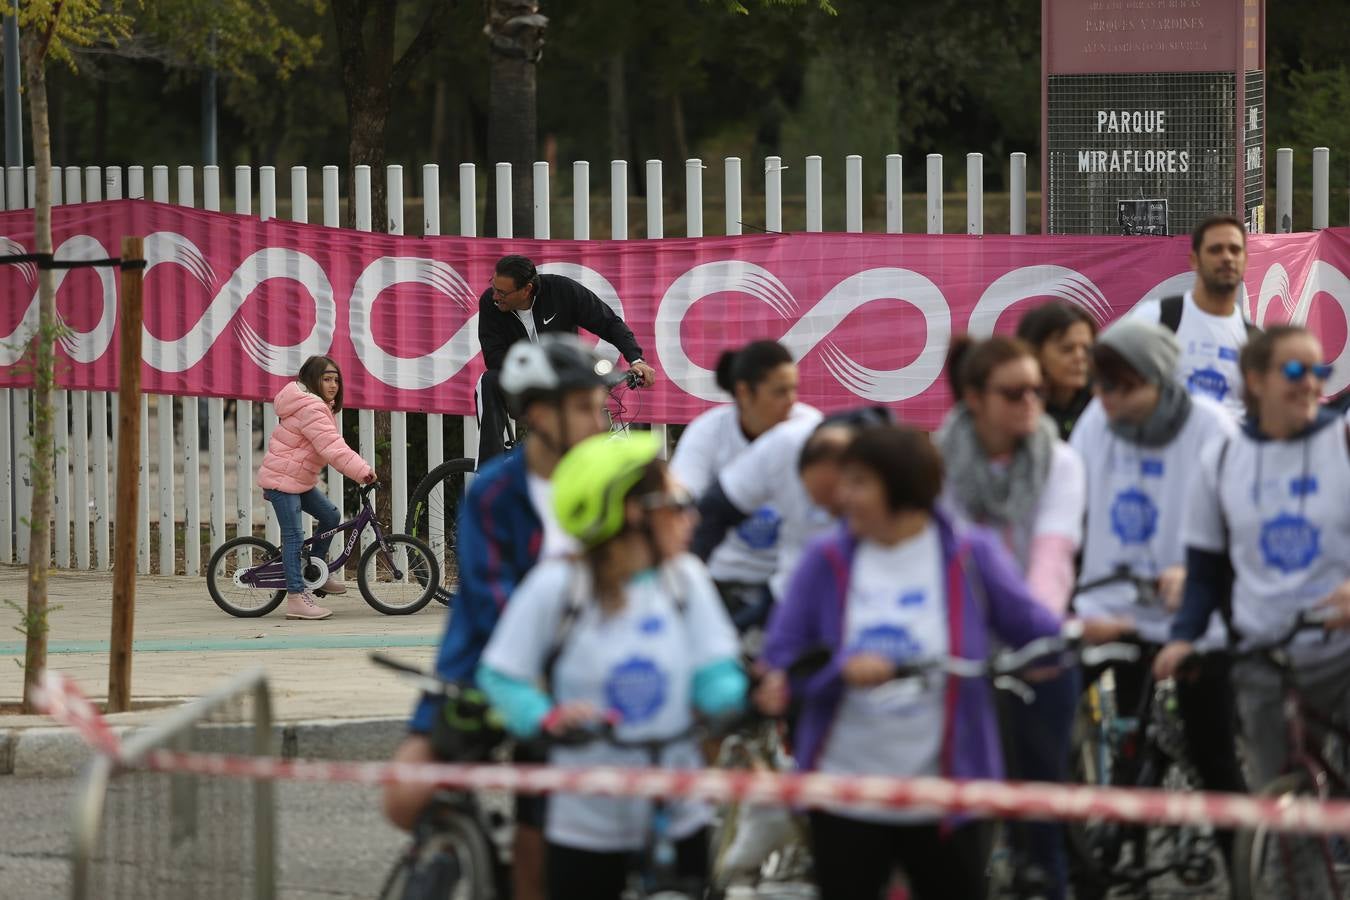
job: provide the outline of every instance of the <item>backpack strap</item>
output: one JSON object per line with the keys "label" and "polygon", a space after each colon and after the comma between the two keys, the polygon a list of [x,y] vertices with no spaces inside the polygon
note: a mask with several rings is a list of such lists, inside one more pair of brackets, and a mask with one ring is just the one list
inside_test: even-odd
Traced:
{"label": "backpack strap", "polygon": [[574,565],[572,576],[569,580],[563,608],[553,639],[545,656],[542,670],[543,680],[546,692],[552,693],[553,672],[564,648],[587,602],[586,591],[588,579],[583,577],[577,570],[580,566]]}
{"label": "backpack strap", "polygon": [[1160,324],[1174,333],[1178,332],[1184,307],[1184,295],[1173,295],[1163,298],[1160,302]]}

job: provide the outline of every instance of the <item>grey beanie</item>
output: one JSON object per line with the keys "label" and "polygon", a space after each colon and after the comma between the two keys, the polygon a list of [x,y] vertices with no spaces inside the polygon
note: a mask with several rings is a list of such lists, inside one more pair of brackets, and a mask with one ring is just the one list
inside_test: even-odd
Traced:
{"label": "grey beanie", "polygon": [[1097,342],[1114,350],[1149,383],[1161,385],[1175,378],[1180,352],[1179,344],[1171,330],[1159,324],[1127,318],[1115,322],[1100,334]]}

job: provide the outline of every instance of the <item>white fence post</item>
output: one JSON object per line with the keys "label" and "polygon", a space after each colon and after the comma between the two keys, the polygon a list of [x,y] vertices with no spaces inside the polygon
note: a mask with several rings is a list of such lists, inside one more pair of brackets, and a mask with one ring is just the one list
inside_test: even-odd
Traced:
{"label": "white fence post", "polygon": [[861,155],[854,154],[846,156],[846,231],[850,233],[861,233],[863,229],[862,161]]}
{"label": "white fence post", "polygon": [[691,237],[703,237],[703,202],[702,179],[703,164],[701,159],[688,159],[685,163],[686,187],[686,234]]}
{"label": "white fence post", "polygon": [[577,240],[590,240],[590,206],[589,197],[590,187],[589,180],[590,176],[589,163],[585,161],[573,161],[573,237]]}
{"label": "white fence post", "polygon": [[1293,191],[1293,174],[1294,154],[1292,148],[1278,148],[1276,156],[1276,233],[1292,233]]}
{"label": "white fence post", "polygon": [[1026,235],[1027,201],[1026,177],[1027,173],[1027,158],[1025,152],[1015,152],[1010,155],[1010,215],[1009,226],[1011,235]]}
{"label": "white fence post", "polygon": [[[277,217],[276,169],[271,166],[259,167],[259,202],[258,213],[261,221],[269,221]],[[277,416],[272,402],[265,402],[262,407],[263,437],[262,450],[265,452],[277,423]],[[266,538],[273,544],[280,546],[281,540],[279,524],[271,503],[264,503],[264,509]]]}
{"label": "white fence post", "polygon": [[[460,237],[476,237],[477,230],[476,169],[473,163],[464,163],[459,166],[460,205]],[[463,456],[472,460],[477,458],[479,443],[479,435],[476,417],[471,414],[462,417],[463,433]]]}
{"label": "white fence post", "polygon": [[[200,417],[203,401],[195,397],[181,398],[182,421],[184,512],[184,539],[185,575],[196,576],[202,573],[201,563],[200,450]],[[194,168],[181,165],[178,170],[178,205],[195,207]]]}
{"label": "white fence post", "polygon": [[628,239],[628,203],[627,162],[623,160],[613,160],[611,164],[611,239]]}
{"label": "white fence post", "polygon": [[[340,228],[340,172],[337,166],[329,165],[322,168],[322,194],[323,226],[331,228]],[[328,500],[336,507],[340,519],[345,519],[344,479],[336,467],[328,466],[326,472]],[[337,411],[335,418],[339,434],[342,429],[342,411]],[[340,578],[342,573],[334,573]]]}
{"label": "white fence post", "polygon": [[725,182],[725,234],[729,236],[742,235],[742,202],[741,159],[736,157],[729,157],[724,160]]}
{"label": "white fence post", "polygon": [[889,154],[886,158],[886,232],[894,234],[903,233],[903,157],[899,154]]}
{"label": "white fence post", "polygon": [[[355,224],[358,231],[371,232],[373,223],[371,170],[368,165],[358,165],[355,170],[355,183],[352,201],[355,205]],[[362,457],[372,466],[377,466],[377,457],[375,439],[375,414],[373,409],[359,409],[358,414],[358,429],[359,451]],[[373,541],[373,535],[368,528],[363,534],[361,540],[361,548],[363,552]]]}
{"label": "white fence post", "polygon": [[[77,462],[88,462],[72,458],[72,448],[71,393],[56,384],[53,389],[53,487],[54,539],[52,546],[54,553],[54,564],[59,568],[69,568],[71,563],[71,529],[74,510],[71,500],[72,470]],[[81,203],[81,170],[76,167],[67,167],[60,173],[64,178],[63,200],[53,202]],[[54,171],[54,177],[59,187],[61,180]],[[84,510],[87,516],[87,504]]]}
{"label": "white fence post", "polygon": [[550,216],[549,177],[549,167],[547,162],[537,161],[532,165],[533,187],[533,231],[535,239],[549,239],[551,234]]}
{"label": "white fence post", "polygon": [[[84,500],[86,507],[84,532],[88,541],[89,524],[93,529],[92,555],[81,568],[110,568],[110,545],[108,528],[111,518],[109,507],[108,429],[109,394],[103,390],[89,393],[89,472],[89,497]],[[106,172],[95,166],[85,168],[85,202],[96,202],[102,200],[105,181],[117,171],[117,185],[120,194],[120,171],[110,168]],[[77,558],[79,554],[80,533],[77,529]],[[80,503],[80,491],[76,489],[76,502]],[[88,511],[88,507],[92,507],[92,517]]]}
{"label": "white fence post", "polygon": [[1313,151],[1312,204],[1313,202],[1312,223],[1313,230],[1320,230],[1329,227],[1329,174],[1330,150],[1326,147],[1315,147]]}
{"label": "white fence post", "polygon": [[[391,454],[390,475],[391,483],[391,531],[401,531],[406,518],[407,500],[407,414],[403,412],[390,412],[390,432]],[[387,196],[388,234],[404,235],[404,187],[402,166],[390,165],[387,169]]]}
{"label": "white fence post", "polygon": [[[175,400],[171,395],[156,395],[157,432],[157,466],[159,542],[158,564],[160,575],[176,575],[176,528],[175,473],[176,463],[174,434]],[[152,170],[153,201],[160,203],[170,203],[168,171],[167,166],[155,166]]]}
{"label": "white fence post", "polygon": [[765,181],[765,231],[772,233],[781,233],[783,229],[782,224],[782,173],[784,169],[781,158],[777,156],[770,156],[765,159],[764,177]]}
{"label": "white fence post", "polygon": [[[226,540],[225,455],[224,398],[213,397],[206,400],[208,452],[208,505],[209,525],[208,548],[211,553]],[[221,208],[220,181],[220,170],[218,166],[204,166],[203,171],[203,209],[217,213]]]}
{"label": "white fence post", "polygon": [[[647,239],[658,239],[664,237],[664,226],[662,184],[662,164],[660,160],[653,159],[646,161],[647,214]],[[668,458],[669,453],[668,436],[666,426],[653,424],[651,429],[661,442],[661,458]]]}
{"label": "white fence post", "polygon": [[805,158],[805,199],[806,231],[814,233],[823,231],[823,192],[822,157],[818,155],[810,155]]}
{"label": "white fence post", "polygon": [[510,163],[497,163],[495,167],[496,185],[496,236],[500,238],[514,238],[513,230],[512,183],[512,168]]}
{"label": "white fence post", "polygon": [[983,181],[983,155],[979,153],[967,153],[967,234],[980,235],[984,234],[983,207],[984,198]]}
{"label": "white fence post", "polygon": [[[18,433],[17,420],[13,408],[13,397],[20,392],[0,387],[0,563],[14,563],[13,539],[24,514],[17,506],[17,480],[14,476],[20,464],[14,443]],[[8,167],[5,171],[6,195],[5,209],[16,210],[23,208],[23,173],[20,167]],[[31,296],[19,299],[23,303],[31,302]]]}
{"label": "white fence post", "polygon": [[[441,234],[439,167],[434,164],[426,164],[422,170],[422,189],[424,205],[423,237],[433,237]],[[438,467],[444,460],[444,448],[443,415],[429,413],[426,417],[427,447],[426,474]],[[428,514],[429,531],[425,538],[443,569],[446,564],[444,525],[442,517]],[[428,502],[431,509],[442,509],[444,489],[440,484],[433,488]],[[394,523],[396,530],[403,530],[403,522]]]}
{"label": "white fence post", "polygon": [[927,234],[943,234],[943,195],[942,172],[943,160],[941,154],[932,153],[927,155]]}
{"label": "white fence post", "polygon": [[[253,534],[254,514],[254,496],[253,443],[254,439],[253,420],[254,405],[251,401],[239,399],[235,405],[236,434],[236,536],[249,536]],[[252,180],[250,166],[237,166],[235,170],[234,193],[235,213],[251,216],[252,210]]]}

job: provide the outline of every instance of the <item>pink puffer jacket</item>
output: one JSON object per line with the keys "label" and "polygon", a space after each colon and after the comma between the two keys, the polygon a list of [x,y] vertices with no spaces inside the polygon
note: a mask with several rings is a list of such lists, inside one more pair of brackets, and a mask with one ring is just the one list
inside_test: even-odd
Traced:
{"label": "pink puffer jacket", "polygon": [[258,483],[260,487],[295,494],[306,493],[317,485],[323,465],[332,465],[345,476],[362,483],[373,473],[372,467],[344,441],[336,425],[336,418],[325,401],[297,382],[291,382],[280,391],[274,401],[278,422],[259,470]]}

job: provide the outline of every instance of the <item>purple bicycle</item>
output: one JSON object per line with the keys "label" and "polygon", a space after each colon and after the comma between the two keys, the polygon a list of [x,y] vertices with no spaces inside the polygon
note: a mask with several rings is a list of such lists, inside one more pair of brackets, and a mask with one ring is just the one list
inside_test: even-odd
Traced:
{"label": "purple bicycle", "polygon": [[[311,538],[302,544],[303,576],[307,588],[322,596],[315,588],[327,582],[330,572],[341,571],[368,525],[374,529],[375,541],[360,554],[357,573],[358,592],[372,608],[386,615],[409,615],[422,609],[433,597],[440,582],[440,568],[430,548],[422,541],[407,534],[387,534],[381,526],[368,499],[376,484],[360,487],[361,509],[355,517],[316,537],[327,538],[344,531],[346,538],[342,553],[330,562],[309,554],[315,538]],[[243,535],[225,543],[214,552],[208,564],[207,585],[212,600],[224,611],[236,617],[261,617],[275,610],[287,593],[280,548],[263,539]]]}

